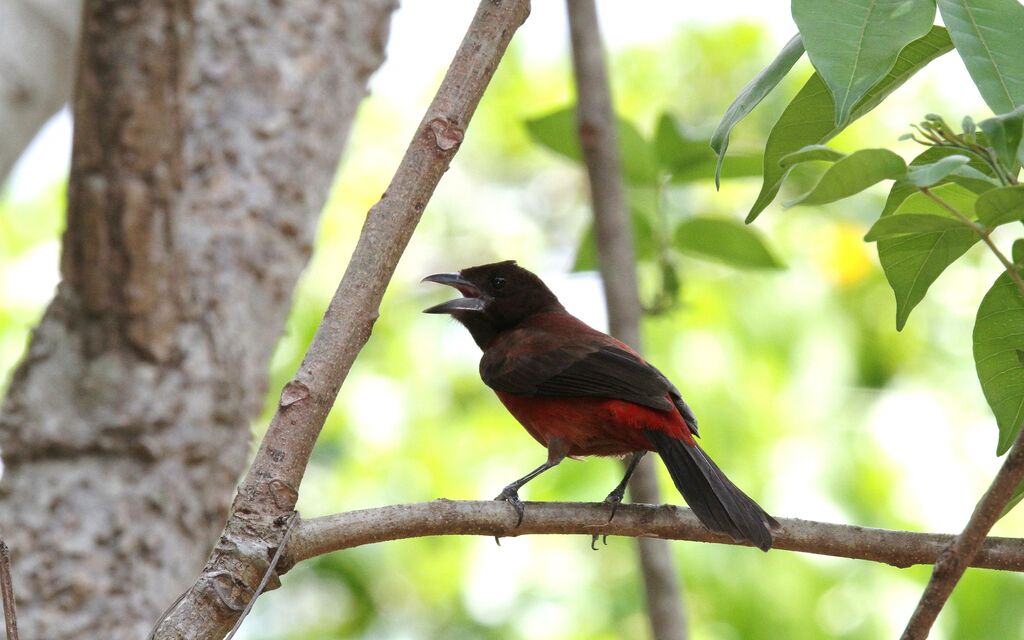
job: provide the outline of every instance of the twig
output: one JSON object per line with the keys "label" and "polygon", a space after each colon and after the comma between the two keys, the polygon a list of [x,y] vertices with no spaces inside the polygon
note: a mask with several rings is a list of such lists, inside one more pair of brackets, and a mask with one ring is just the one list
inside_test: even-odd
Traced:
{"label": "twig", "polygon": [[[297,524],[282,564],[286,566],[333,551],[392,540],[441,535],[470,535],[511,537],[529,534],[573,534],[590,536],[595,532],[617,536],[646,537],[735,545],[740,543],[704,528],[688,508],[666,505],[629,504],[620,506],[612,523],[607,523],[607,505],[600,503],[528,502],[520,528],[504,505],[491,501],[462,501],[436,500],[431,502],[396,505],[342,513],[301,521]],[[773,532],[773,549],[778,549],[879,562],[902,568],[934,562],[953,539],[953,535],[887,530],[778,517],[782,529]],[[982,568],[1024,572],[1024,539],[992,537],[986,540],[969,565]]]}
{"label": "twig", "polygon": [[0,537],[0,592],[2,596],[6,634],[7,640],[18,640],[15,598],[11,573],[11,566],[9,549],[4,540]]}
{"label": "twig", "polygon": [[[577,95],[578,132],[589,179],[598,258],[612,335],[640,351],[641,347],[639,324],[642,310],[639,297],[632,233],[622,182],[615,116],[608,82],[599,22],[594,0],[567,0],[568,13]],[[652,635],[657,640],[684,640],[687,635],[681,592],[668,545],[662,541],[640,539],[637,544]],[[636,470],[630,484],[630,498],[637,502],[660,503],[660,496],[652,462],[648,457]]]}
{"label": "twig", "polygon": [[513,34],[529,14],[529,0],[482,0],[446,75],[417,130],[384,196],[369,212],[344,275],[295,377],[283,389],[277,410],[235,498],[229,520],[199,579],[154,635],[159,640],[187,637],[199,640],[219,639],[232,627],[242,609],[241,594],[253,592],[262,578],[268,550],[281,547],[282,522],[294,509],[301,480],[320,430],[355,357],[369,338],[383,293],[432,193],[459,148],[470,119]]}
{"label": "twig", "polygon": [[1022,430],[991,485],[979,502],[962,533],[949,542],[937,560],[930,580],[902,636],[903,640],[921,640],[927,637],[930,629],[951,593],[968,566],[980,566],[978,559],[996,538],[985,539],[988,532],[1001,515],[1014,490],[1024,479],[1024,430]]}
{"label": "twig", "polygon": [[[952,540],[936,562],[932,575],[902,635],[903,640],[922,640],[927,637],[933,624],[968,566],[985,541],[986,535],[1001,515],[1012,496],[1014,490],[1024,479],[1024,429],[1018,435],[1007,457],[992,483],[979,502],[961,534]],[[926,187],[921,187],[921,192],[955,216],[963,223],[973,229],[999,260],[1020,291],[1024,296],[1024,283],[1018,270],[1006,257],[991,240],[989,230],[973,221]]]}

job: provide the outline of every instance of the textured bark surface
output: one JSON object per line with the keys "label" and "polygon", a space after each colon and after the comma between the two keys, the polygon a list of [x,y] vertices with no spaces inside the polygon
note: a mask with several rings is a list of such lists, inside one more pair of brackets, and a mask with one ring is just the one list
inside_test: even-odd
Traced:
{"label": "textured bark surface", "polygon": [[0,133],[0,185],[4,181],[14,163],[42,125],[69,100],[74,66],[74,51],[78,36],[82,0],[3,0],[0,4]]}
{"label": "textured bark surface", "polygon": [[393,0],[298,0],[254,4],[244,0],[90,0],[86,5],[74,108],[76,123],[62,283],[14,376],[0,415],[0,445],[5,466],[0,498],[5,536],[17,555],[15,579],[22,632],[26,638],[141,638],[166,606],[194,578],[222,526],[227,507],[248,450],[249,422],[262,404],[268,361],[287,314],[294,284],[309,255],[317,217],[327,195],[341,149],[370,74],[381,64]]}
{"label": "textured bark surface", "polygon": [[260,595],[265,576],[273,579],[269,588],[277,587],[277,575],[290,567],[272,563],[286,544],[287,526],[292,522],[299,489],[311,453],[329,411],[358,353],[368,340],[383,294],[430,198],[460,146],[474,112],[515,31],[529,15],[530,0],[482,0],[446,74],[415,133],[384,195],[369,211],[349,263],[295,377],[283,388],[276,412],[234,500],[228,521],[200,576],[153,631],[155,640],[220,640],[237,624],[247,604]]}

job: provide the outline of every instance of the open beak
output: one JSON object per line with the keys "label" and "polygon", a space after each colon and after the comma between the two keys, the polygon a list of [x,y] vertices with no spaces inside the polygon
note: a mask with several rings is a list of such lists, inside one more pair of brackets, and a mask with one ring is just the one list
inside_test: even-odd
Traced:
{"label": "open beak", "polygon": [[483,311],[486,305],[487,300],[478,287],[464,278],[458,273],[440,273],[425,277],[421,282],[432,282],[450,286],[458,290],[464,297],[459,298],[433,306],[423,311],[424,313],[437,314],[449,314],[459,311]]}

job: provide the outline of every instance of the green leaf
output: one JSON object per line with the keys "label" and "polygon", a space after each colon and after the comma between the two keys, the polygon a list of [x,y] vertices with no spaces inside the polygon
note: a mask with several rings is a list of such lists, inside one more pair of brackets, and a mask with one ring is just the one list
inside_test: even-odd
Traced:
{"label": "green leaf", "polygon": [[[726,180],[749,177],[761,177],[761,159],[759,155],[749,154],[732,154],[723,161],[720,178]],[[714,178],[717,164],[715,157],[709,150],[707,159],[680,169],[671,175],[671,183],[684,183],[702,180],[709,180]]]}
{"label": "green leaf", "polygon": [[792,16],[797,25],[811,61],[828,86],[835,103],[835,125],[840,128],[847,124],[858,101],[881,80],[892,67],[905,45],[927,34],[934,21],[935,9],[934,0],[791,0]]}
{"label": "green leaf", "polygon": [[728,219],[708,217],[695,217],[682,222],[676,229],[674,236],[675,248],[684,253],[720,261],[737,267],[761,269],[779,269],[785,267],[768,248],[761,235],[753,229]]}
{"label": "green leaf", "polygon": [[[656,255],[657,244],[649,216],[639,209],[632,208],[630,212],[630,219],[632,226],[632,235],[635,253],[637,261],[644,261],[653,259]],[[571,272],[590,271],[595,271],[599,270],[594,228],[592,224],[588,224],[578,247]]]}
{"label": "green leaf", "polygon": [[[944,182],[952,182],[976,194],[981,193],[988,189],[994,188],[993,178],[981,171],[990,171],[989,167],[979,160],[972,158],[971,162],[949,176]],[[921,199],[926,199],[919,192],[918,187],[905,179],[900,179],[893,184],[880,216],[884,217],[893,214],[907,198],[915,194],[921,195]],[[916,157],[909,165],[910,169],[937,162],[943,158],[953,155],[957,155],[956,150],[943,147],[931,147]],[[956,175],[962,170],[971,170],[970,177],[963,177]],[[941,191],[937,187],[932,189],[933,193],[944,193],[948,195],[948,191]],[[928,212],[937,206],[929,200]],[[973,199],[970,206],[966,211],[973,210]],[[956,192],[951,197],[958,197]]]}
{"label": "green leaf", "polygon": [[953,170],[949,175],[949,180],[972,190],[979,194],[1001,185],[998,179],[986,174],[970,165],[964,165]]}
{"label": "green leaf", "polygon": [[[945,231],[938,229],[929,232],[909,233],[896,238],[879,238],[877,246],[879,260],[896,298],[897,306],[897,329],[902,330],[912,310],[923,298],[927,290],[946,267],[966,252],[979,239],[974,231],[959,222]],[[900,180],[893,185],[877,225],[890,218],[914,215],[925,215],[957,220],[951,213],[926,196],[907,180]],[[969,217],[977,199],[977,193],[959,184],[951,183],[937,186],[931,189],[932,193]],[[910,165],[932,163],[950,151],[933,147],[922,154]],[[898,223],[885,222],[883,228]]]}
{"label": "green leaf", "polygon": [[905,214],[901,215],[892,215],[881,218],[873,225],[863,239],[869,242],[916,233],[939,232],[959,227],[964,227],[962,223],[950,217],[927,214]]}
{"label": "green leaf", "polygon": [[997,420],[1000,435],[996,452],[1001,455],[1009,449],[1024,420],[1024,365],[1016,353],[1024,348],[1024,297],[1008,273],[1002,273],[980,303],[973,334],[974,356],[978,377],[985,397]]}
{"label": "green leaf", "polygon": [[529,135],[535,142],[571,160],[582,161],[582,155],[576,125],[576,114],[575,107],[564,107],[550,113],[527,120],[525,124]]}
{"label": "green leaf", "polygon": [[683,134],[675,118],[667,113],[662,113],[656,126],[654,143],[659,167],[667,173],[674,173],[691,165],[705,161],[711,154],[707,146],[698,140],[692,139]]}
{"label": "green leaf", "polygon": [[1024,497],[1024,482],[1023,482],[1017,486],[1007,504],[1004,508],[999,517],[1002,518],[1012,510]]}
{"label": "green leaf", "polygon": [[991,230],[1000,225],[1019,220],[1024,220],[1024,186],[1020,185],[992,189],[981,195],[975,204],[975,211],[980,221]]}
{"label": "green leaf", "polygon": [[[770,132],[764,152],[762,188],[745,221],[751,222],[774,200],[789,169],[782,168],[779,164],[781,158],[808,145],[824,143],[843,129],[834,125],[834,104],[828,89],[818,74],[814,74],[786,108]],[[925,36],[909,44],[901,51],[893,68],[862,98],[851,114],[851,121],[867,113],[929,62],[952,49],[952,44],[945,29],[936,26]]]}
{"label": "green leaf", "polygon": [[1012,245],[1012,252],[1011,254],[1013,263],[1019,266],[1024,266],[1024,238],[1017,238]]}
{"label": "green leaf", "polygon": [[996,113],[1004,113],[1024,104],[1024,74],[1020,64],[1022,45],[1024,41],[1024,7],[1016,0],[937,0],[940,14],[967,69],[988,106]]}
{"label": "green leaf", "polygon": [[810,192],[786,203],[787,207],[799,204],[806,205],[815,205],[829,203],[855,194],[885,179],[897,179],[906,175],[907,169],[906,164],[900,156],[886,149],[862,149],[839,160],[826,170],[817,184]]}
{"label": "green leaf", "polygon": [[845,157],[847,155],[824,145],[808,145],[806,147],[782,157],[779,162],[780,166],[784,168],[789,168],[801,163],[813,161],[823,161],[834,162]]}
{"label": "green leaf", "polygon": [[[576,122],[576,110],[574,106],[559,109],[545,115],[525,121],[527,131],[534,141],[565,157],[578,162],[583,161]],[[654,151],[637,129],[635,125],[621,117],[617,117],[617,132],[623,175],[625,179],[633,183],[644,184],[656,183],[657,173]]]}
{"label": "green leaf", "polygon": [[729,136],[733,127],[754,109],[777,85],[804,53],[804,48],[801,38],[797,34],[786,44],[773,61],[752,79],[740,92],[727,109],[721,121],[711,137],[710,146],[717,155],[715,174],[716,189],[719,186],[722,166],[729,143]]}
{"label": "green leaf", "polygon": [[623,172],[625,179],[635,184],[655,184],[657,180],[657,164],[654,151],[651,146],[633,123],[620,117],[618,121],[618,138]]}
{"label": "green leaf", "polygon": [[[716,178],[716,169],[720,169],[715,155],[703,140],[688,136],[682,132],[675,119],[670,114],[662,114],[657,124],[655,136],[655,146],[659,168],[670,175],[672,183],[681,183]],[[725,163],[723,172],[726,178],[760,176],[760,161],[758,157],[748,154],[730,156]]]}
{"label": "green leaf", "polygon": [[970,158],[963,155],[955,154],[946,157],[936,162],[911,168],[908,172],[907,177],[908,181],[919,187],[928,187],[936,184],[958,169],[962,168],[970,162]]}
{"label": "green leaf", "polygon": [[910,234],[897,238],[878,241],[879,258],[887,279],[895,294],[897,305],[897,329],[902,330],[912,310],[922,299],[930,286],[948,266],[960,257],[978,241],[978,235],[972,230],[962,225],[948,230]]}
{"label": "green leaf", "polygon": [[981,121],[978,125],[985,134],[989,145],[995,152],[999,161],[1011,174],[1016,175],[1020,165],[1024,163],[1024,145],[1022,145],[1022,128],[1024,128],[1024,106],[1007,113]]}
{"label": "green leaf", "polygon": [[[930,189],[932,194],[964,215],[969,218],[973,217],[972,213],[978,198],[977,194],[957,184],[944,184]],[[930,197],[918,191],[906,198],[894,211],[892,215],[919,214],[926,214],[935,215],[957,219],[950,211]]]}

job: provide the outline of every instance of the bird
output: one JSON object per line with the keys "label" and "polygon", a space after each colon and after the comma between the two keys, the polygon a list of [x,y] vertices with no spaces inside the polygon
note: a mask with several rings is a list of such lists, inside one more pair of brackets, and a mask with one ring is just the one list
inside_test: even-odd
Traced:
{"label": "bird", "polygon": [[505,487],[495,499],[511,504],[518,516],[517,527],[521,525],[525,508],[517,493],[528,482],[557,465],[567,457],[605,456],[630,457],[623,479],[603,501],[611,505],[611,520],[623,498],[628,481],[646,452],[658,452],[680,494],[703,525],[738,542],[769,550],[779,524],[729,479],[697,443],[698,427],[694,413],[668,378],[625,343],[591,327],[569,313],[540,278],[511,259],[424,277],[423,281],[454,287],[462,296],[423,310],[427,314],[448,314],[466,328],[483,353],[478,367],[483,382],[495,392],[499,400],[535,440],[548,449],[546,462]]}

